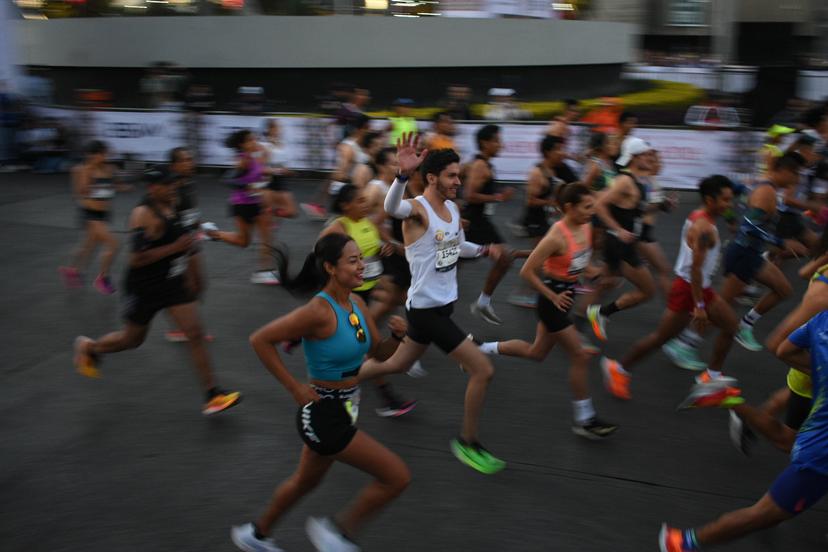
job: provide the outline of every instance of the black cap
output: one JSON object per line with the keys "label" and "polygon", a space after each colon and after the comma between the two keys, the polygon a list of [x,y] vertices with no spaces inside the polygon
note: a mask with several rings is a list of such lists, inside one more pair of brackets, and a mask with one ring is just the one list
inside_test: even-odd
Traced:
{"label": "black cap", "polygon": [[164,184],[170,181],[170,173],[162,167],[151,167],[143,171],[141,180],[148,185],[155,184]]}

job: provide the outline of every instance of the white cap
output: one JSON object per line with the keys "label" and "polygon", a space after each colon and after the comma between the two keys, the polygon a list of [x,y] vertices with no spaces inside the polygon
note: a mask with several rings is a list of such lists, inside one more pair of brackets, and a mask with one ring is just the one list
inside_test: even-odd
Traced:
{"label": "white cap", "polygon": [[627,166],[633,157],[653,150],[653,147],[649,143],[642,139],[637,137],[628,137],[622,142],[621,154],[617,161],[618,165],[623,166]]}
{"label": "white cap", "polygon": [[515,90],[508,88],[491,88],[488,92],[488,96],[499,97],[510,97],[515,95]]}

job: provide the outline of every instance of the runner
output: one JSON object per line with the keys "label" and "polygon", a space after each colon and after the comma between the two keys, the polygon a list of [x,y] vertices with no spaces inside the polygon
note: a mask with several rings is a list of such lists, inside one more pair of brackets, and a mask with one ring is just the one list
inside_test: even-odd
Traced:
{"label": "runner", "polygon": [[784,153],[779,146],[786,135],[793,133],[796,129],[778,124],[775,124],[768,129],[766,136],[766,140],[759,150],[758,154],[757,173],[757,180],[762,181],[767,179],[768,168],[776,158],[781,157]]}
{"label": "runner", "polygon": [[240,392],[227,392],[217,386],[204,340],[195,296],[185,277],[188,264],[188,253],[194,245],[194,236],[187,231],[176,209],[177,196],[173,181],[162,170],[150,169],[144,173],[143,178],[147,185],[147,197],[131,212],[129,225],[132,233],[132,248],[125,280],[124,328],[94,340],[81,336],[75,340],[74,364],[79,373],[88,377],[101,378],[99,367],[102,355],[137,348],[144,342],[152,320],[158,311],[167,310],[179,328],[185,332],[199,379],[206,394],[206,400],[202,409],[203,415],[212,415],[236,405],[242,400]]}
{"label": "runner", "polygon": [[[276,489],[266,510],[256,521],[233,527],[230,535],[236,547],[247,552],[282,552],[281,548],[268,536],[277,522],[302,498],[316,488],[336,460],[348,464],[374,477],[349,507],[334,518],[309,518],[306,524],[307,535],[318,551],[358,552],[359,548],[353,540],[367,521],[404,491],[410,480],[410,472],[399,456],[356,427],[359,412],[360,394],[357,377],[365,355],[387,354],[396,347],[397,341],[390,338],[380,343],[377,328],[371,318],[364,315],[366,307],[362,299],[350,291],[362,285],[364,266],[358,246],[351,238],[340,234],[331,234],[318,240],[297,278],[288,278],[287,263],[280,267],[285,287],[294,291],[319,291],[308,303],[273,321],[252,334],[250,341],[262,363],[291,394],[299,407],[296,416],[296,427],[304,443],[299,464],[295,472]],[[276,349],[277,343],[301,339],[305,353],[310,383],[301,383],[285,367]]]}
{"label": "runner", "polygon": [[268,118],[265,124],[265,131],[261,144],[266,156],[265,160],[270,180],[264,193],[269,214],[279,218],[294,218],[297,214],[297,206],[293,195],[287,185],[287,179],[293,172],[287,168],[288,159],[287,152],[281,138],[281,132],[278,120],[274,118]]}
{"label": "runner", "polygon": [[564,101],[565,106],[563,113],[553,118],[547,129],[546,135],[561,138],[564,142],[568,139],[571,133],[570,125],[577,120],[580,114],[579,102],[574,99],[568,99]]}
{"label": "runner", "polygon": [[595,304],[587,306],[587,317],[597,338],[603,341],[607,340],[606,323],[608,317],[619,311],[629,309],[652,298],[655,291],[655,283],[649,270],[642,263],[636,245],[640,238],[643,225],[643,216],[648,206],[646,189],[642,181],[652,169],[652,147],[641,138],[631,138],[625,141],[619,163],[626,169],[617,176],[608,190],[597,199],[596,212],[606,228],[604,239],[604,257],[608,269],[613,276],[621,275],[635,286],[635,290],[623,294],[616,300],[602,306]]}
{"label": "runner", "polygon": [[501,191],[495,180],[494,168],[490,160],[496,156],[501,149],[500,128],[495,125],[485,125],[477,133],[476,138],[479,151],[474,160],[468,167],[466,180],[464,184],[464,197],[466,204],[462,217],[470,222],[466,230],[466,235],[471,242],[497,245],[501,250],[488,274],[481,293],[476,302],[470,306],[471,312],[491,324],[501,325],[502,321],[495,312],[491,304],[491,298],[497,286],[506,274],[513,263],[514,258],[511,252],[503,251],[503,240],[492,221],[497,204],[509,200],[514,193],[514,189],[510,187]]}
{"label": "runner", "polygon": [[[828,491],[828,399],[828,383],[825,372],[828,361],[828,351],[823,337],[828,331],[828,312],[821,312],[791,334],[778,348],[777,356],[797,369],[811,373],[813,384],[814,406],[798,433],[792,451],[790,464],[776,479],[766,494],[752,506],[723,515],[719,519],[700,528],[683,530],[662,525],[659,542],[662,552],[689,552],[698,550],[702,547],[731,541],[759,530],[769,528],[794,517],[815,505]],[[713,398],[717,392],[715,383],[705,384],[708,406],[719,406]]]}
{"label": "runner", "polygon": [[658,183],[657,178],[661,171],[662,165],[658,150],[653,150],[651,174],[642,180],[647,188],[648,208],[642,219],[642,228],[638,245],[640,253],[654,274],[657,284],[666,297],[670,295],[673,278],[669,262],[662,248],[658,242],[655,224],[658,211],[671,212],[677,203],[676,195],[666,195]]}
{"label": "runner", "polygon": [[802,166],[797,184],[787,188],[779,195],[777,208],[779,215],[775,233],[782,239],[793,239],[805,244],[810,253],[815,250],[819,242],[819,236],[808,227],[804,215],[804,211],[819,212],[824,205],[812,199],[815,167],[820,158],[815,149],[816,139],[804,133],[792,144],[788,151],[801,156]]}
{"label": "runner", "polygon": [[601,192],[609,187],[609,186],[618,174],[612,155],[614,148],[610,135],[600,132],[594,132],[590,135],[589,144],[589,149],[587,159],[581,179],[582,183],[588,186],[595,192]]}
{"label": "runner", "polygon": [[[369,360],[362,367],[360,378],[364,380],[386,374],[405,372],[421,357],[432,342],[462,366],[470,378],[467,386],[461,435],[451,442],[452,451],[460,461],[483,473],[492,474],[504,468],[506,463],[496,458],[481,445],[478,439],[478,426],[487,387],[494,373],[492,364],[450,317],[458,297],[456,268],[460,257],[470,258],[498,252],[487,247],[468,242],[460,225],[460,214],[454,202],[460,183],[459,157],[453,150],[419,151],[419,141],[407,135],[398,145],[399,176],[392,185],[385,202],[386,211],[392,216],[402,219],[406,251],[412,275],[406,306],[409,325],[408,334],[393,356],[384,362]],[[426,184],[425,193],[410,200],[402,200],[407,181],[418,167]]]}
{"label": "runner", "polygon": [[[591,246],[591,219],[594,213],[594,199],[589,189],[581,184],[564,184],[558,192],[558,202],[564,212],[563,218],[554,225],[534,249],[521,270],[521,274],[540,295],[537,312],[539,320],[534,343],[518,340],[482,343],[479,347],[483,353],[523,357],[540,362],[544,360],[555,345],[560,343],[570,359],[569,380],[571,388],[574,422],[572,429],[575,434],[590,439],[603,439],[612,434],[618,427],[598,419],[589,394],[588,373],[589,355],[582,346],[582,339],[568,315],[574,301],[574,287],[581,273],[590,268]],[[544,274],[543,280],[538,274],[541,268]],[[548,135],[544,140],[557,139]]]}
{"label": "runner", "polygon": [[425,138],[425,147],[430,150],[435,151],[439,149],[456,149],[454,138],[456,133],[456,129],[453,116],[449,112],[443,111],[435,114],[433,118],[433,131],[427,134]]}
{"label": "runner", "polygon": [[[341,214],[320,234],[320,238],[330,234],[338,234],[349,236],[358,246],[363,259],[363,284],[353,289],[353,293],[360,296],[367,306],[372,304],[372,294],[383,272],[383,259],[393,254],[393,245],[387,241],[383,242],[378,228],[369,218],[367,194],[350,183],[341,188],[334,206],[334,212]],[[389,383],[383,377],[373,380],[383,405],[375,410],[380,417],[399,417],[415,409],[416,401],[403,399],[397,395]],[[374,318],[376,324],[380,319]],[[370,311],[366,311],[370,317]]]}
{"label": "runner", "polygon": [[718,298],[712,287],[712,277],[717,268],[721,244],[716,224],[717,219],[730,207],[733,197],[733,183],[724,176],[714,175],[701,181],[698,188],[704,205],[691,213],[685,222],[681,232],[680,247],[674,270],[676,275],[669,294],[667,308],[656,330],[632,345],[620,362],[604,357],[601,362],[606,387],[615,397],[628,400],[632,397],[629,389],[631,377],[630,369],[653,351],[678,334],[692,320],[701,327],[710,322],[721,330],[716,342],[710,368],[704,381],[714,378],[722,378],[721,372],[723,363],[737,329],[737,318],[730,306]]}
{"label": "runner", "polygon": [[259,259],[259,269],[250,276],[253,284],[279,285],[279,278],[274,269],[271,258],[272,241],[270,222],[262,211],[262,190],[268,186],[267,174],[264,166],[255,154],[261,151],[254,134],[249,130],[244,129],[232,133],[226,142],[226,146],[237,151],[236,174],[231,180],[233,188],[230,198],[230,213],[235,219],[237,232],[220,231],[214,223],[203,223],[202,228],[209,237],[244,249],[250,245],[254,229],[258,230],[261,239]]}
{"label": "runner", "polygon": [[111,232],[108,224],[111,219],[111,204],[116,192],[114,181],[114,167],[107,162],[108,148],[104,142],[96,140],[89,143],[85,150],[85,160],[72,169],[73,194],[80,210],[80,217],[86,233],[86,237],[73,253],[69,264],[58,268],[66,286],[70,288],[78,288],[83,285],[81,272],[99,243],[104,246],[100,261],[100,269],[94,281],[94,288],[103,295],[112,295],[116,290],[110,278],[110,269],[118,248],[118,241]]}

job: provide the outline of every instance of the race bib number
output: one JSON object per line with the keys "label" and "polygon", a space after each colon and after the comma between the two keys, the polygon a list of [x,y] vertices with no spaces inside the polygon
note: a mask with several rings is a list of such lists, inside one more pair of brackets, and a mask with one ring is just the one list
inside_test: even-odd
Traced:
{"label": "race bib number", "polygon": [[490,202],[490,203],[485,203],[483,211],[486,216],[494,216],[496,211],[496,203]]}
{"label": "race bib number", "polygon": [[375,256],[372,256],[363,260],[364,266],[363,276],[364,280],[373,280],[379,278],[383,271],[383,265],[381,260]]}
{"label": "race bib number", "polygon": [[573,256],[569,266],[568,274],[572,276],[579,274],[585,270],[589,263],[591,256],[591,249],[587,248],[578,252],[575,256]]}
{"label": "race bib number", "polygon": [[439,272],[446,272],[452,270],[456,265],[460,256],[460,249],[459,238],[454,238],[456,239],[443,241],[437,243],[436,262],[436,270]]}
{"label": "race bib number", "polygon": [[182,275],[186,271],[188,263],[188,258],[186,255],[182,255],[173,259],[170,266],[167,277],[172,278]]}

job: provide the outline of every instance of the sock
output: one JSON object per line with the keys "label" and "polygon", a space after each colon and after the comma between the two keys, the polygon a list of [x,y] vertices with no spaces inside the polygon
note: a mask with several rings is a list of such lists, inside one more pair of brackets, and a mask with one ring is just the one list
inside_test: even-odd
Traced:
{"label": "sock", "polygon": [[688,347],[697,348],[701,345],[702,338],[696,331],[691,328],[687,328],[680,334],[678,338],[680,342],[688,346]]}
{"label": "sock", "polygon": [[615,301],[607,305],[602,306],[599,311],[601,315],[608,317],[616,312],[620,310]]}
{"label": "sock", "polygon": [[477,347],[483,353],[489,355],[495,355],[499,354],[498,346],[498,342],[484,342]]}
{"label": "sock", "polygon": [[708,371],[708,373],[712,379],[716,379],[722,377],[722,372],[720,371],[712,370],[708,368],[707,373]]}
{"label": "sock", "polygon": [[254,537],[259,540],[264,540],[268,537],[265,534],[261,533],[256,523],[252,522],[251,524],[254,530]]}
{"label": "sock", "polygon": [[760,319],[762,315],[756,312],[756,310],[752,308],[751,310],[746,313],[742,319],[742,323],[752,328],[756,322]]}
{"label": "sock", "polygon": [[583,425],[595,417],[595,411],[592,404],[591,398],[580,400],[576,400],[572,401],[573,411],[575,422],[579,425]]}
{"label": "sock", "polygon": [[480,307],[485,307],[490,305],[491,303],[491,296],[481,292],[481,293],[477,300],[477,305]]}
{"label": "sock", "polygon": [[695,551],[699,550],[699,546],[696,537],[694,529],[689,529],[682,531],[682,545],[684,549],[691,551]]}

